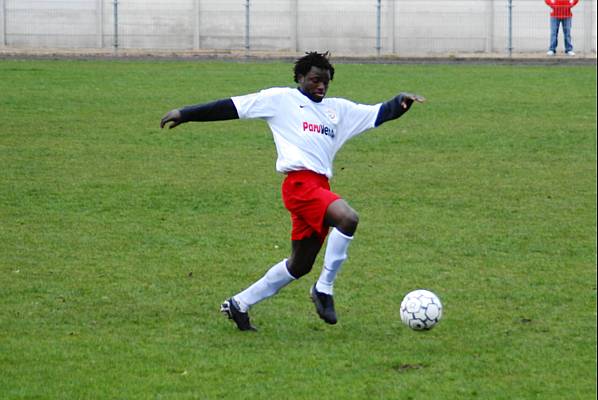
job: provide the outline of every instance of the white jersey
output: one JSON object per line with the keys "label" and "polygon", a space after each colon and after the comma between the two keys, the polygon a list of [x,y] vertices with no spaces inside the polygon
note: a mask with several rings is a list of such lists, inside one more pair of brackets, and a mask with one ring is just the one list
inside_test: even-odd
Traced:
{"label": "white jersey", "polygon": [[347,140],[375,126],[376,120],[381,104],[373,105],[357,104],[347,100],[338,98],[325,98],[319,103],[311,100],[295,88],[270,88],[248,95],[231,97],[240,119],[261,118],[267,122],[272,132],[278,155],[276,166],[277,171],[283,173],[299,170],[310,170],[328,177],[332,177],[332,163],[337,152]]}

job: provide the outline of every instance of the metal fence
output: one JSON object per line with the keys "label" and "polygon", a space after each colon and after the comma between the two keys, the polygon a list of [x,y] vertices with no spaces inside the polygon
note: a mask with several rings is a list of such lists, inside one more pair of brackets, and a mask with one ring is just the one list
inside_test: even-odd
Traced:
{"label": "metal fence", "polygon": [[[502,54],[545,52],[549,41],[549,7],[541,0],[249,0],[0,0],[0,47],[11,48],[132,49],[195,50],[235,50],[281,52],[298,52],[306,50],[329,50],[337,54],[362,56],[379,55],[419,56],[463,53]],[[596,0],[582,0],[573,10],[573,42],[578,53],[596,56]]]}

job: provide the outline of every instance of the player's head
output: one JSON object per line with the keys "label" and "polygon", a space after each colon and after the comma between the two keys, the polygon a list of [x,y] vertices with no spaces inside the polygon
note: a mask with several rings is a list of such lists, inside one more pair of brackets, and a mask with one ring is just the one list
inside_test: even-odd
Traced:
{"label": "player's head", "polygon": [[330,63],[328,59],[328,53],[309,52],[305,55],[297,60],[294,67],[294,80],[298,83],[301,90],[314,101],[321,101],[326,94],[329,83],[334,78],[334,68]]}

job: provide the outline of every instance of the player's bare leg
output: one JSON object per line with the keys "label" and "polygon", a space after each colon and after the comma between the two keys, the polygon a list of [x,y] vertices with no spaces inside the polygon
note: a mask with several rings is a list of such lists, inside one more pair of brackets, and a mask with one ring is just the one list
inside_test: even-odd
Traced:
{"label": "player's bare leg", "polygon": [[311,236],[311,237],[300,240],[293,240],[291,244],[292,248],[292,253],[288,260],[287,266],[290,274],[297,279],[305,275],[310,272],[322,245],[320,238],[316,235]]}
{"label": "player's bare leg", "polygon": [[334,227],[345,235],[348,236],[353,236],[357,228],[359,221],[359,217],[356,211],[343,199],[339,199],[329,204],[325,217],[325,221],[329,226]]}

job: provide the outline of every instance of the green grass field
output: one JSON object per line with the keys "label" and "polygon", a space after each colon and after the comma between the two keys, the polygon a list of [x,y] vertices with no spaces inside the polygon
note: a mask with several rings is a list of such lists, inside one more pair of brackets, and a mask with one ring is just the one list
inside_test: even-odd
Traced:
{"label": "green grass field", "polygon": [[[596,66],[339,65],[329,94],[371,104],[388,99],[403,90],[426,95],[429,103],[415,106],[407,115],[350,141],[338,155],[332,185],[360,214],[361,224],[335,288],[339,325],[327,326],[317,318],[307,292],[319,273],[321,256],[312,273],[251,310],[258,334],[238,332],[218,311],[221,301],[247,286],[289,253],[290,220],[279,195],[281,178],[274,170],[275,150],[267,125],[261,121],[234,121],[185,125],[170,131],[158,129],[161,116],[171,108],[247,93],[267,87],[293,85],[291,64],[151,61],[0,61],[0,399],[595,399],[596,390]],[[405,292],[422,287],[437,292],[445,304],[444,321],[428,333],[413,332],[401,324],[397,309]]]}

